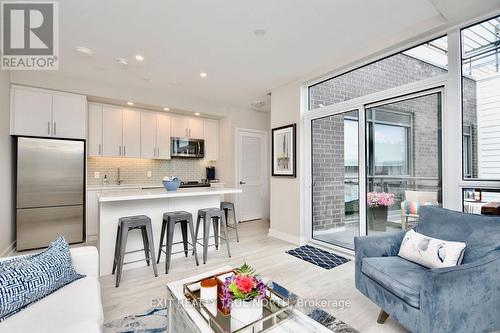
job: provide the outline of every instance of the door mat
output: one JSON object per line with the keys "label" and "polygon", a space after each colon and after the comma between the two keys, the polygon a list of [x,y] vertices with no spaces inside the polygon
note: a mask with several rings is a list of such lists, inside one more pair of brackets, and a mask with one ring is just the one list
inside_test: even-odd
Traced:
{"label": "door mat", "polygon": [[325,251],[309,245],[305,245],[291,250],[286,251],[286,253],[303,260],[323,268],[326,269],[331,269],[338,266],[350,261],[350,259]]}

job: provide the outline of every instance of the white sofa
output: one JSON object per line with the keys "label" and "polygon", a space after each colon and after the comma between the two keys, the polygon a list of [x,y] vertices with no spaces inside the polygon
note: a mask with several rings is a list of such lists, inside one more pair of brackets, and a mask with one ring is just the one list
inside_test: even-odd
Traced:
{"label": "white sofa", "polygon": [[[57,333],[61,332],[84,333],[101,332],[104,318],[101,300],[98,265],[98,250],[94,247],[71,248],[71,256],[74,267],[77,272],[86,275],[86,277],[75,281],[58,290],[42,299],[28,306],[19,312],[9,317],[4,321],[0,323],[0,333],[30,333],[34,332],[41,333]],[[1,258],[5,260],[9,258]]]}

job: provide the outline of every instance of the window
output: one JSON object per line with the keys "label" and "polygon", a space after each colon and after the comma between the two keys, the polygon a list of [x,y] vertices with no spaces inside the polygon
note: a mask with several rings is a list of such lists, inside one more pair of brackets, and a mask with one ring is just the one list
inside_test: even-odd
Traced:
{"label": "window", "polygon": [[500,65],[500,16],[461,30],[462,78],[462,99],[463,143],[463,178],[481,180],[500,180],[500,75],[499,71]]}
{"label": "window", "polygon": [[335,245],[353,249],[354,245],[354,236],[359,235],[359,183],[358,144],[358,111],[351,111],[311,120],[312,154],[311,158],[313,183],[312,198],[312,238]]}
{"label": "window", "polygon": [[447,36],[423,44],[403,52],[388,57],[319,83],[309,87],[309,110],[334,104],[388,89],[400,86],[446,73],[448,64],[447,59]]}
{"label": "window", "polygon": [[370,133],[368,137],[373,139],[369,142],[370,151],[369,158],[371,167],[369,171],[369,175],[409,175],[410,159],[410,151],[411,115],[375,109],[367,111],[368,131]]}
{"label": "window", "polygon": [[[398,231],[410,227],[418,221],[418,216],[409,212],[407,208],[414,202],[430,202],[434,204],[440,204],[442,195],[441,178],[442,173],[441,168],[442,159],[441,126],[442,99],[441,92],[430,92],[426,95],[408,96],[399,98],[395,101],[379,106],[370,107],[366,108],[367,154],[367,178],[366,182],[367,194],[367,228],[369,234]],[[381,197],[379,205],[371,202],[376,201]]]}

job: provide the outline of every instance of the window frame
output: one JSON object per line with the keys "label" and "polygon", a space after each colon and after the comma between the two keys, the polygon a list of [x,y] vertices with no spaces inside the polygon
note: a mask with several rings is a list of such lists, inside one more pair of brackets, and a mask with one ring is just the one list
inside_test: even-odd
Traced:
{"label": "window frame", "polygon": [[[459,58],[458,60],[460,64],[459,68],[460,76],[459,80],[460,106],[460,112],[461,124],[460,128],[462,140],[460,144],[461,150],[461,180],[463,184],[460,186],[463,199],[463,188],[476,188],[490,189],[494,186],[500,186],[500,179],[476,178],[466,178],[463,161],[464,145],[463,139],[464,135],[464,100],[463,95],[464,87],[463,80],[464,76],[463,65],[463,31],[472,27],[483,23],[495,18],[500,17],[500,13],[491,16],[459,28],[458,30],[459,44]],[[469,145],[470,149],[472,145],[472,135],[470,135]],[[471,155],[473,150],[471,149],[467,152]],[[472,157],[469,161],[472,162]],[[471,169],[471,176],[472,174],[472,167]],[[470,168],[471,164],[469,164]]]}

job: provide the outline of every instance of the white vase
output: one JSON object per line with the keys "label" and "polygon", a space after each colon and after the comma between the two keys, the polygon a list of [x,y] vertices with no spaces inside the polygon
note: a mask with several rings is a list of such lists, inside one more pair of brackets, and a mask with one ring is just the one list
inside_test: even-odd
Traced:
{"label": "white vase", "polygon": [[[249,324],[254,322],[262,317],[263,313],[263,301],[255,299],[254,300],[247,302],[240,300],[233,300],[231,306],[231,330],[236,330],[241,328]],[[253,332],[256,332],[262,330],[262,323],[260,323]],[[252,330],[250,329],[243,332],[252,332]]]}

